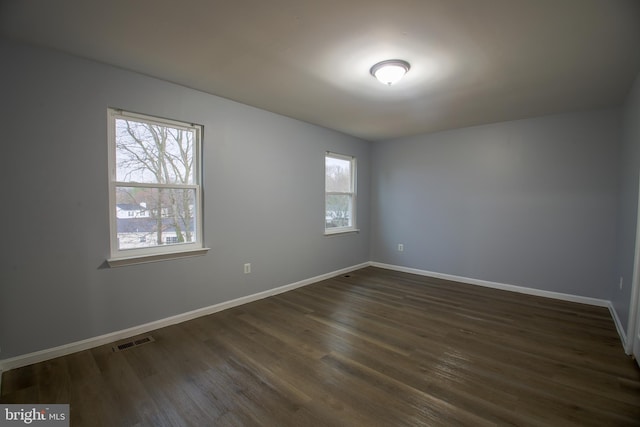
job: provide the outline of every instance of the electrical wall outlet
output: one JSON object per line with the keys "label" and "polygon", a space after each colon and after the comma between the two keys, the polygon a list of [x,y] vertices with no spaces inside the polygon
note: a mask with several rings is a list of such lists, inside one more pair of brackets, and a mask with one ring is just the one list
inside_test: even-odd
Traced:
{"label": "electrical wall outlet", "polygon": [[397,249],[399,252],[403,252],[404,250],[404,245],[402,244],[398,244]]}
{"label": "electrical wall outlet", "polygon": [[619,281],[619,289],[622,290],[623,288],[623,278],[624,277],[620,276]]}
{"label": "electrical wall outlet", "polygon": [[247,274],[251,273],[251,264],[249,263],[245,263],[244,266],[244,273]]}

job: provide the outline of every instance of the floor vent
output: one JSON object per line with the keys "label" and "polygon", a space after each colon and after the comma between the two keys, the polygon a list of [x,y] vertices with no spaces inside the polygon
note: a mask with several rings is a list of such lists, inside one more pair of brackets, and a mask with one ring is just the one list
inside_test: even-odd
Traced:
{"label": "floor vent", "polygon": [[141,338],[123,343],[117,345],[112,347],[113,352],[117,352],[125,350],[134,347],[149,343],[155,341],[153,337],[149,335]]}

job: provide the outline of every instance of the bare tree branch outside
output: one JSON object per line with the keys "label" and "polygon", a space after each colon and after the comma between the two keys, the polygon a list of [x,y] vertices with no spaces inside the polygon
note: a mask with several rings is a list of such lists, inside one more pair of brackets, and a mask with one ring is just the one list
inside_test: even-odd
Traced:
{"label": "bare tree branch outside", "polygon": [[195,136],[193,130],[135,120],[117,118],[115,122],[116,140],[116,208],[118,212],[118,237],[120,249],[190,242],[194,241],[195,223],[195,200],[194,151]]}

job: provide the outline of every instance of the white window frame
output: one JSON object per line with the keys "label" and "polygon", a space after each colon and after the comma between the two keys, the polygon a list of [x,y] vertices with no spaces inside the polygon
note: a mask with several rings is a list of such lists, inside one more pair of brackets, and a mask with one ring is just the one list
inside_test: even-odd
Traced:
{"label": "white window frame", "polygon": [[[324,212],[323,216],[324,220],[324,235],[330,235],[358,232],[357,223],[357,162],[356,157],[332,152],[326,150],[324,158],[325,195]],[[351,191],[347,192],[329,192],[326,188],[326,161],[327,157],[336,159],[349,161],[351,164],[350,169],[351,175],[350,179]],[[346,195],[351,196],[351,225],[340,227],[327,227],[326,224],[327,202],[327,196],[331,195]]]}
{"label": "white window frame", "polygon": [[[110,108],[108,108],[108,148],[109,194],[110,243],[110,258],[106,260],[112,268],[132,264],[158,261],[188,256],[204,255],[208,250],[203,243],[202,178],[201,156],[203,127],[199,125],[193,124]],[[116,119],[132,120],[162,126],[193,131],[195,135],[193,150],[194,184],[165,184],[155,183],[121,182],[117,181],[116,164]],[[116,191],[117,187],[162,188],[187,189],[195,190],[195,241],[182,243],[141,248],[119,249],[117,232]]]}

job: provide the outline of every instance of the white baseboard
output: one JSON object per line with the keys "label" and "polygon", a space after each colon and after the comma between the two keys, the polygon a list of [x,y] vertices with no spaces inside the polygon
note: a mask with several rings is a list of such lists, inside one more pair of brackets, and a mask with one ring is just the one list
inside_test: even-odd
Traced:
{"label": "white baseboard", "polygon": [[626,354],[630,355],[631,353],[627,347],[627,337],[624,328],[612,303],[609,301],[608,307],[613,320],[616,327],[617,332],[620,337],[623,348]]}
{"label": "white baseboard", "polygon": [[514,285],[488,281],[459,276],[428,271],[406,267],[375,262],[371,262],[371,266],[392,270],[458,282],[492,288],[525,294],[567,301],[580,303],[608,308],[612,303],[607,300],[543,290]]}
{"label": "white baseboard", "polygon": [[370,262],[371,266],[392,270],[420,275],[454,281],[514,292],[566,301],[579,303],[608,308],[610,312],[623,347],[627,353],[627,338],[619,318],[611,302],[607,300],[575,295],[542,290],[482,280],[447,274],[439,273],[423,270],[406,267],[375,262]]}
{"label": "white baseboard", "polygon": [[166,318],[130,328],[83,340],[3,360],[0,360],[0,387],[2,379],[2,372],[24,366],[77,352],[149,332],[164,327],[180,323],[268,297],[370,266],[475,285],[525,294],[609,308],[610,312],[624,348],[626,349],[626,338],[623,327],[611,302],[606,300],[542,290],[440,273],[412,268],[376,262],[363,263],[272,289]]}
{"label": "white baseboard", "polygon": [[361,264],[356,265],[272,289],[188,312],[118,331],[48,349],[43,350],[7,359],[0,360],[0,386],[2,372],[36,363],[103,345],[168,326],[180,323],[217,312],[305,286],[369,266],[369,261]]}

